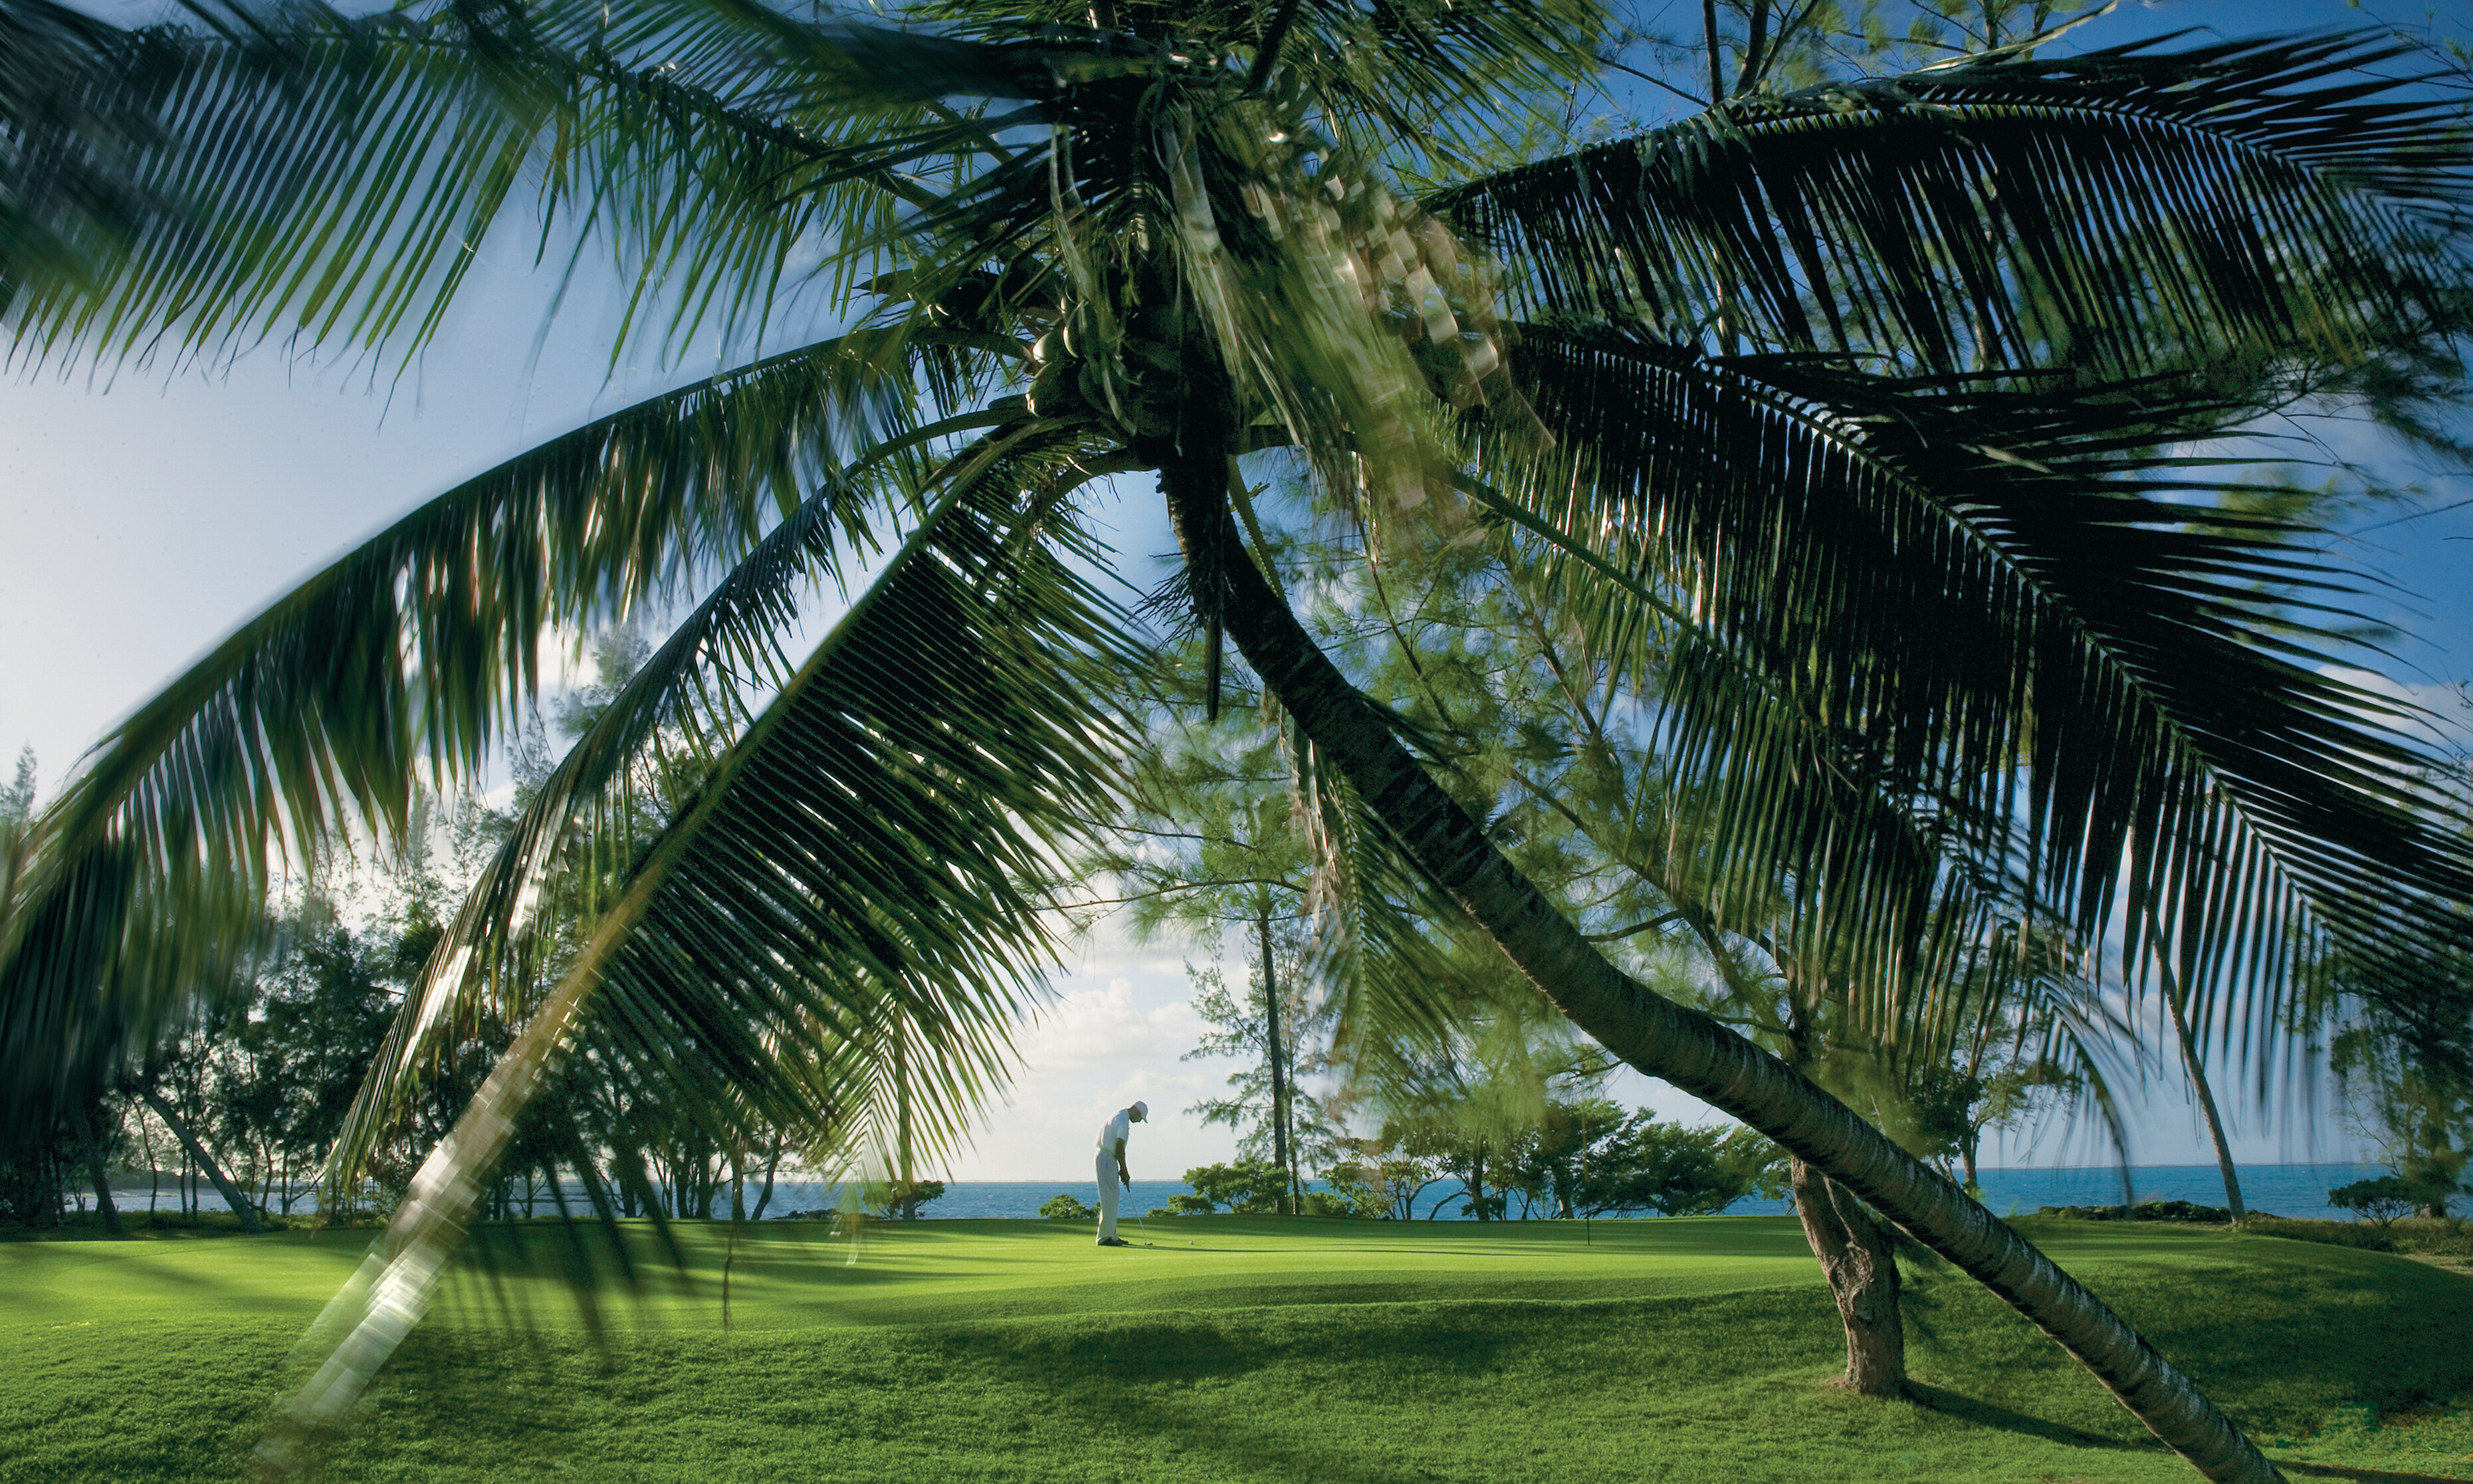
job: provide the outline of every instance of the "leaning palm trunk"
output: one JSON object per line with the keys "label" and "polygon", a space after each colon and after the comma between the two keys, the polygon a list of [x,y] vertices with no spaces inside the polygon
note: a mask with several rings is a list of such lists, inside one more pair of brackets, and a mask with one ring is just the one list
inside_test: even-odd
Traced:
{"label": "leaning palm trunk", "polygon": [[1224,501],[1234,440],[1194,435],[1208,414],[1189,419],[1180,447],[1161,464],[1161,484],[1189,568],[1217,578],[1215,605],[1225,632],[1326,760],[1359,794],[1406,853],[1445,890],[1573,1023],[1629,1065],[1725,1111],[1853,1192],[2018,1309],[2078,1360],[2163,1442],[2213,1481],[2280,1480],[2272,1465],[2194,1385],[2105,1304],[1978,1203],[1799,1072],[1710,1017],[1666,1000],[1617,969],[1494,847],[1477,822],[1416,763],[1378,709],[1332,663],[1245,555]]}
{"label": "leaning palm trunk", "polygon": [[180,1143],[196,1165],[205,1173],[229,1209],[235,1213],[244,1232],[256,1234],[262,1231],[254,1207],[230,1180],[200,1139],[167,1101],[152,1089],[140,1089],[138,1095],[158,1116]]}

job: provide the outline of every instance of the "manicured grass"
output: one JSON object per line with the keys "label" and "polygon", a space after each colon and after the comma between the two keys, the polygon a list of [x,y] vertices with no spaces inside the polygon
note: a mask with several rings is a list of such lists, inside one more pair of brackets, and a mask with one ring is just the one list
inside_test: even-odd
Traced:
{"label": "manicured grass", "polygon": [[[1211,1220],[1154,1221],[1154,1248],[1094,1250],[1087,1227],[991,1220],[875,1229],[856,1251],[817,1225],[772,1223],[740,1241],[731,1264],[731,1328],[721,1328],[719,1282],[727,1228],[679,1229],[688,1278],[671,1276],[649,1231],[630,1233],[645,1291],[607,1304],[604,1341],[583,1332],[548,1257],[561,1239],[540,1226],[492,1242],[497,1283],[468,1279],[382,1376],[320,1472],[336,1480],[2179,1480],[2193,1477],[2040,1335],[1951,1272],[1917,1273],[1909,1314],[1919,1402],[1868,1402],[1826,1385],[1843,1360],[1835,1315],[1790,1218],[1717,1218],[1569,1227]],[[287,1378],[286,1352],[360,1256],[364,1237],[273,1237],[0,1244],[0,1481],[204,1479],[234,1477]],[[2140,1325],[2301,1477],[2473,1477],[2473,1280],[2388,1255],[2201,1231],[2029,1221],[2031,1234]],[[533,1317],[521,1331],[496,1320],[509,1304]]]}

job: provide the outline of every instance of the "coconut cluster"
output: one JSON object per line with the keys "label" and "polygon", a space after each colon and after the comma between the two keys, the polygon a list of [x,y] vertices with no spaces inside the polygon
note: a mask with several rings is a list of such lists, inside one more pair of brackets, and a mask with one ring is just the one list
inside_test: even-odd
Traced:
{"label": "coconut cluster", "polygon": [[1129,443],[1165,438],[1173,432],[1187,371],[1196,356],[1210,356],[1211,347],[1196,343],[1194,316],[1174,299],[1141,305],[1112,325],[1082,305],[1063,316],[1059,326],[1041,335],[1030,347],[1034,372],[1027,394],[1028,409],[1039,418],[1063,418],[1097,415],[1112,421]]}

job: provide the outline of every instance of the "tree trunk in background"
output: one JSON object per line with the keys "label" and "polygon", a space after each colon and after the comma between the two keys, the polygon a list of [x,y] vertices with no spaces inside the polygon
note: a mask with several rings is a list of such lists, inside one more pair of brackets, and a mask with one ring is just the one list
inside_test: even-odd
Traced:
{"label": "tree trunk in background", "polygon": [[1335,774],[1345,778],[1406,854],[1459,904],[1559,1010],[1617,1058],[1726,1112],[1837,1180],[2007,1302],[2077,1358],[2163,1442],[2218,1484],[2263,1484],[2282,1477],[2261,1452],[2180,1373],[2101,1302],[1990,1212],[1793,1068],[1710,1017],[1666,1000],[1620,970],[1499,851],[1480,826],[1402,746],[1386,714],[1345,679],[1247,557],[1225,503],[1234,454],[1233,429],[1212,437],[1210,419],[1227,415],[1210,404],[1207,374],[1191,377],[1188,419],[1177,444],[1151,454],[1189,571],[1217,574],[1226,633]]}
{"label": "tree trunk in background", "polygon": [[[1847,1337],[1847,1363],[1840,1384],[1859,1395],[1894,1398],[1907,1395],[1902,1308],[1902,1277],[1896,1265],[1892,1235],[1852,1192],[1799,1159],[1791,1159],[1789,1183],[1794,1206],[1818,1267],[1830,1288]],[[1812,1060],[1810,1020],[1826,990],[1800,980],[1798,969],[1789,964],[1786,970],[1794,1004],[1786,1060],[1799,1072],[1807,1073]],[[1969,1148],[1968,1189],[1976,1189]]]}
{"label": "tree trunk in background", "polygon": [[125,1230],[111,1196],[108,1172],[101,1145],[95,1134],[91,1117],[85,1110],[80,1109],[74,1115],[100,1213],[109,1233],[115,1236],[124,1235]]}
{"label": "tree trunk in background", "polygon": [[2167,969],[2164,977],[2164,994],[2188,1075],[2196,1091],[2217,1156],[2232,1220],[2237,1226],[2246,1219],[2236,1169],[2214,1098],[2187,1023],[2176,980]]}
{"label": "tree trunk in background", "polygon": [[1296,1196],[1294,1172],[1290,1162],[1284,1073],[1279,993],[1274,962],[1268,900],[1265,896],[1257,912],[1265,1001],[1265,1018],[1270,1082],[1271,1116],[1275,1161],[1280,1165],[1290,1187],[1284,1204],[1288,1214],[1297,1214],[1300,1209]]}
{"label": "tree trunk in background", "polygon": [[[556,1137],[564,1150],[566,1158],[596,1214],[605,1218],[615,1217],[619,1212],[618,1203],[602,1178],[599,1168],[573,1124],[563,1121],[555,1125]],[[558,1192],[558,1167],[553,1161],[548,1171],[554,1194]],[[565,1206],[562,1195],[559,1202],[563,1213]]]}
{"label": "tree trunk in background", "polygon": [[912,1164],[910,1089],[907,1055],[906,1017],[896,1012],[895,1034],[898,1118],[899,1202],[895,1213],[904,1220],[916,1218],[916,1204]]}
{"label": "tree trunk in background", "polygon": [[137,1121],[139,1129],[143,1156],[147,1161],[150,1176],[150,1196],[149,1209],[150,1226],[156,1213],[159,1198],[160,1171],[153,1150],[151,1135],[141,1116]]}
{"label": "tree trunk in background", "polygon": [[1851,1192],[1799,1158],[1790,1164],[1790,1180],[1797,1213],[1828,1282],[1847,1335],[1847,1364],[1841,1384],[1858,1395],[1895,1398],[1907,1393],[1900,1275],[1890,1235]]}
{"label": "tree trunk in background", "polygon": [[252,1205],[232,1184],[188,1126],[157,1092],[150,1089],[139,1091],[139,1096],[162,1120],[183,1146],[195,1165],[205,1173],[238,1218],[244,1231],[252,1233],[260,1233],[262,1228]]}
{"label": "tree trunk in background", "polygon": [[763,1183],[752,1218],[760,1221],[773,1196],[776,1175],[783,1146],[783,1139],[778,1133],[764,1169]]}

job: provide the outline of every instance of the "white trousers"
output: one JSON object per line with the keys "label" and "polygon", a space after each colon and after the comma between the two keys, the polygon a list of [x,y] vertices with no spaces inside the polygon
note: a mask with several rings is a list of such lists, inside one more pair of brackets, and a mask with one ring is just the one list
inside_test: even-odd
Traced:
{"label": "white trousers", "polygon": [[1098,1192],[1099,1224],[1098,1240],[1106,1241],[1116,1236],[1121,1187],[1117,1179],[1114,1161],[1110,1154],[1104,1151],[1097,1154],[1095,1170]]}

